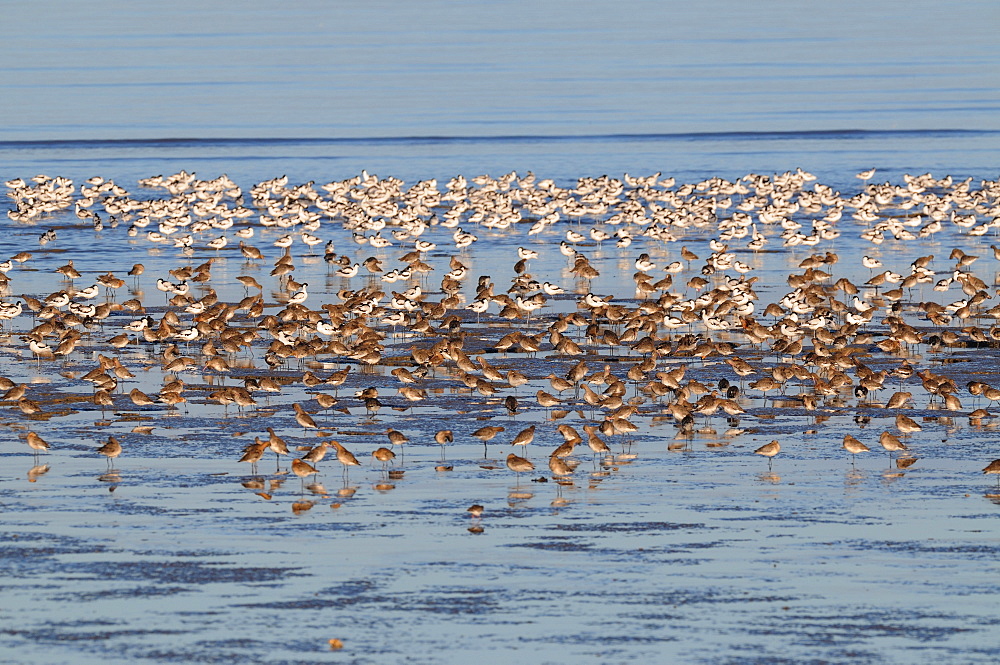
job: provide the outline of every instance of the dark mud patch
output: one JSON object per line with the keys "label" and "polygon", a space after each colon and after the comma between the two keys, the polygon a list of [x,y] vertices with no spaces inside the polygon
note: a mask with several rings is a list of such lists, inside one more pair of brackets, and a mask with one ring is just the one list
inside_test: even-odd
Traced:
{"label": "dark mud patch", "polygon": [[106,546],[98,544],[88,543],[69,537],[61,537],[38,534],[3,534],[4,542],[0,547],[0,575],[8,579],[16,579],[35,574],[47,574],[52,571],[58,558],[62,556],[101,553],[108,551]]}
{"label": "dark mud patch", "polygon": [[70,593],[53,596],[52,600],[63,602],[82,602],[102,600],[125,600],[139,598],[145,598],[174,595],[191,591],[191,587],[172,587],[141,586],[132,588],[110,589],[93,592]]}
{"label": "dark mud patch", "polygon": [[[267,642],[255,639],[208,641],[199,641],[186,648],[156,649],[146,650],[134,649],[129,652],[132,658],[168,663],[203,663],[215,665],[236,665],[279,662],[283,665],[315,665],[317,658],[298,659],[288,656],[288,651],[302,652],[317,651],[316,643],[311,644],[300,638],[283,641]],[[358,662],[345,658],[337,658],[341,662]],[[275,660],[274,654],[282,653],[280,660]]]}
{"label": "dark mud patch", "polygon": [[511,600],[505,592],[485,589],[432,587],[415,592],[399,593],[367,593],[375,590],[373,585],[349,583],[343,594],[339,588],[332,594],[288,601],[243,604],[239,607],[275,610],[309,610],[340,609],[356,606],[373,606],[385,612],[414,612],[460,616],[480,616],[492,614],[500,610],[505,600]]}
{"label": "dark mud patch", "polygon": [[624,533],[657,532],[702,529],[708,528],[703,524],[693,523],[689,524],[664,522],[643,522],[629,523],[624,522],[620,523],[591,523],[569,524],[557,524],[554,528],[561,531],[576,531],[600,533]]}
{"label": "dark mud patch", "polygon": [[122,515],[145,515],[168,516],[181,516],[199,513],[211,513],[220,512],[220,509],[198,509],[194,508],[174,509],[136,502],[124,501],[119,500],[108,504],[105,509],[108,513],[114,513]]}
{"label": "dark mud patch", "polygon": [[289,577],[304,576],[300,568],[229,567],[219,564],[207,564],[188,561],[123,561],[81,562],[64,567],[64,572],[71,572],[75,580],[82,575],[94,579],[106,579],[135,581],[177,585],[228,584],[236,583],[251,584],[280,581]]}
{"label": "dark mud patch", "polygon": [[988,629],[993,622],[986,622],[974,617],[924,612],[914,609],[903,612],[892,610],[875,610],[859,613],[855,610],[849,611],[845,609],[845,615],[820,615],[787,613],[760,624],[755,630],[757,634],[773,636],[786,636],[798,644],[815,647],[844,646],[862,641],[885,638],[901,638],[918,643],[938,642],[959,634]]}
{"label": "dark mud patch", "polygon": [[49,630],[9,630],[0,629],[0,634],[22,637],[32,642],[44,643],[65,642],[105,642],[112,639],[126,637],[139,637],[157,635],[179,635],[187,632],[182,630],[126,629],[116,630],[60,631],[61,626],[57,623]]}
{"label": "dark mud patch", "polygon": [[887,552],[918,555],[927,554],[939,555],[943,558],[948,558],[953,555],[964,560],[972,559],[993,562],[1000,561],[1000,545],[982,544],[950,545],[945,543],[909,541],[847,541],[842,544],[853,549],[868,551],[877,550]]}
{"label": "dark mud patch", "polygon": [[527,543],[517,543],[508,545],[508,547],[528,548],[540,550],[562,552],[588,552],[594,549],[592,544],[565,537],[551,537],[546,540]]}

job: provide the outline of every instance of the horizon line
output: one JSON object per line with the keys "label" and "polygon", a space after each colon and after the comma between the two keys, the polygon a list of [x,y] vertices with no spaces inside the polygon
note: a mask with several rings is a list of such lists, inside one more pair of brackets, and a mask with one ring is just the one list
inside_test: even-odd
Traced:
{"label": "horizon line", "polygon": [[305,144],[326,145],[376,143],[384,144],[405,143],[485,143],[547,141],[682,140],[698,139],[705,140],[745,139],[749,140],[807,138],[821,139],[858,138],[881,136],[928,136],[987,135],[1000,133],[1000,129],[863,129],[732,131],[706,132],[573,134],[454,135],[426,135],[363,137],[264,137],[260,138],[242,137],[161,137],[106,139],[38,139],[0,140],[0,147],[46,147],[126,145],[192,146],[208,144],[257,145],[263,144],[278,145]]}

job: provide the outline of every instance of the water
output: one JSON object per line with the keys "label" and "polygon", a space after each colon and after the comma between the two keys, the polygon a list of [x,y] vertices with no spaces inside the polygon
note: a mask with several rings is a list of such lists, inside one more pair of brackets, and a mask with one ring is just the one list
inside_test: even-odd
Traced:
{"label": "water", "polygon": [[567,2],[506,4],[435,2],[411,6],[390,2],[356,3],[331,9],[323,2],[303,2],[292,8],[253,2],[236,11],[183,0],[166,9],[108,2],[99,13],[81,4],[46,12],[44,3],[12,9],[2,53],[9,94],[2,137],[16,140],[175,137],[347,137],[560,135],[864,129],[998,129],[998,53],[993,31],[1000,10],[987,0],[946,7],[925,0],[900,8],[897,3],[852,1],[832,7],[802,7],[796,2],[775,2],[764,7],[721,1],[695,4],[632,2],[616,4]]}
{"label": "water", "polygon": [[[130,316],[118,312],[66,361],[34,363],[20,338],[35,324],[24,314],[0,346],[6,376],[23,383],[51,417],[30,419],[5,402],[0,491],[3,536],[0,640],[7,662],[510,662],[626,662],[666,658],[691,662],[985,663],[997,660],[997,493],[995,482],[980,470],[999,455],[993,420],[976,421],[933,407],[916,377],[891,386],[916,395],[907,413],[925,427],[906,440],[919,461],[904,469],[887,460],[876,440],[895,415],[843,395],[811,413],[792,394],[775,401],[747,388],[738,426],[717,415],[688,437],[646,401],[632,447],[596,463],[584,447],[572,486],[535,482],[559,436],[540,407],[508,417],[499,400],[468,394],[449,371],[426,380],[432,398],[406,411],[388,365],[364,375],[356,362],[334,409],[320,413],[309,388],[296,381],[246,415],[205,399],[221,379],[188,369],[188,411],[133,407],[123,395],[105,412],[83,399],[93,391],[79,380]],[[10,7],[0,63],[7,84],[0,138],[0,176],[110,177],[139,199],[163,195],[137,186],[138,178],[187,170],[207,179],[226,173],[242,188],[285,173],[292,184],[341,180],[366,172],[405,181],[530,172],[569,188],[582,176],[662,173],[684,183],[805,169],[848,197],[862,189],[855,173],[876,166],[875,182],[902,183],[903,173],[996,180],[999,152],[997,8],[988,2],[941,5],[870,2],[811,7],[794,4],[545,3],[300,4],[291,9],[255,2],[238,11],[181,2],[168,6],[112,4]],[[270,305],[285,297],[270,272],[280,231],[258,227],[251,243],[266,251],[268,262],[248,267],[232,246],[216,254],[199,234],[192,256],[125,236],[125,224],[96,233],[69,212],[30,224],[5,221],[0,259],[27,250],[34,258],[12,270],[8,294],[43,296],[64,287],[52,270],[74,257],[84,287],[100,274],[146,263],[146,274],[117,298],[140,297],[158,318],[165,310],[154,282],[171,268],[214,260],[211,285],[225,302],[244,297],[236,275],[256,276]],[[482,238],[459,256],[471,269],[460,294],[472,299],[477,275],[488,273],[505,292],[520,244],[540,251],[530,273],[568,289],[540,314],[573,312],[582,287],[636,306],[628,276],[640,251],[663,266],[685,245],[704,259],[712,233],[692,228],[675,244],[582,245],[600,277],[582,286],[555,248],[566,230],[492,232],[463,224]],[[862,253],[905,275],[915,257],[933,254],[937,280],[949,274],[953,246],[981,256],[968,270],[996,289],[993,233],[976,239],[952,229],[927,239],[871,246],[858,238],[865,225],[845,218],[840,239],[811,248],[782,248],[774,233],[765,253],[736,252],[753,267],[763,305],[790,291],[784,278],[815,250],[841,254],[832,272],[863,283]],[[293,446],[316,443],[292,418],[291,403],[306,404],[322,427],[366,462],[392,426],[410,435],[390,478],[367,464],[344,479],[330,456],[315,487],[305,488],[266,454],[256,475],[237,461],[241,448],[272,424]],[[995,348],[924,346],[903,357],[865,346],[864,362],[891,370],[902,360],[957,380],[996,383]],[[492,365],[523,370],[533,380],[516,393],[523,402],[574,361],[488,351],[507,329],[494,310],[484,326],[464,312],[472,344]],[[364,282],[342,280],[296,243],[296,279],[308,282],[312,307]],[[154,348],[131,346],[117,354],[136,376],[122,384],[155,394],[165,375]],[[503,464],[514,433],[534,422],[539,432],[527,452],[539,469],[516,480]],[[670,357],[661,361],[707,383],[733,374],[722,362]],[[438,243],[428,288],[449,268],[451,230],[431,226],[426,237]],[[328,222],[318,234],[358,260],[377,253]],[[386,404],[373,422],[352,393],[373,384]],[[399,360],[421,339],[398,331],[386,338],[387,356]],[[95,450],[110,434],[126,445],[112,472]],[[53,445],[36,463],[19,435],[36,430]],[[873,447],[852,465],[839,443],[849,432]],[[905,301],[950,303],[963,295],[924,287]],[[485,450],[470,434],[487,423],[508,428]],[[752,450],[772,439],[783,441],[772,470]],[[260,345],[232,374],[265,372]],[[622,367],[598,347],[586,359],[592,370]],[[580,428],[592,415],[577,403],[561,421]],[[394,268],[409,247],[400,243],[378,255]],[[323,377],[344,364],[327,358],[307,366]],[[430,437],[446,425],[456,441],[442,450]],[[774,365],[773,356],[744,349],[760,367]],[[58,240],[39,247],[38,235],[57,228]],[[475,502],[486,508],[478,522],[465,512]],[[908,320],[930,333],[932,326],[908,310]],[[288,381],[302,373],[293,366],[275,373]]]}

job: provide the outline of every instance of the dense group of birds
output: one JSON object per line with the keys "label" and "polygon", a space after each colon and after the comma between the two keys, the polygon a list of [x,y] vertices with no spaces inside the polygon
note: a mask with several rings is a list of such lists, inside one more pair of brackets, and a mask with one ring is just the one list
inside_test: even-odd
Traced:
{"label": "dense group of birds", "polygon": [[[7,345],[23,362],[0,379],[1,400],[23,414],[25,441],[35,455],[50,448],[43,423],[74,408],[162,416],[189,408],[250,424],[259,435],[231,457],[254,467],[268,451],[291,458],[290,472],[306,480],[331,449],[346,473],[359,459],[330,433],[364,428],[375,433],[360,439],[387,476],[405,446],[471,440],[519,446],[505,463],[517,475],[537,470],[529,451],[542,445],[549,478],[571,485],[584,442],[596,468],[615,465],[614,445],[628,452],[638,439],[663,438],[652,427],[671,422],[670,449],[687,450],[696,434],[726,442],[765,433],[777,415],[818,422],[830,415],[849,415],[863,427],[884,417],[890,422],[876,439],[901,471],[917,460],[912,436],[924,428],[913,416],[965,417],[973,427],[991,428],[1000,385],[990,364],[1000,343],[1000,294],[975,270],[1000,259],[1000,249],[987,243],[1000,227],[1000,182],[904,175],[901,183],[877,183],[875,170],[859,173],[851,195],[798,171],[682,184],[661,175],[588,178],[564,185],[529,174],[405,182],[366,173],[321,185],[273,178],[244,189],[225,176],[206,181],[186,172],[140,179],[137,193],[101,176],[80,183],[45,175],[7,181],[9,239],[19,250],[0,264],[0,320]],[[853,457],[870,450],[858,428],[833,444]],[[68,390],[39,389],[25,377],[46,370],[58,376]],[[112,435],[97,449],[111,464],[129,448]],[[87,254],[101,246],[114,249],[98,270]],[[753,451],[772,460],[783,448],[777,439]],[[724,415],[729,429],[719,438],[711,426],[714,415]],[[287,444],[298,428],[321,441]],[[375,428],[385,405],[400,415]],[[982,472],[1000,473],[1000,459]],[[146,297],[144,283],[163,295]]]}

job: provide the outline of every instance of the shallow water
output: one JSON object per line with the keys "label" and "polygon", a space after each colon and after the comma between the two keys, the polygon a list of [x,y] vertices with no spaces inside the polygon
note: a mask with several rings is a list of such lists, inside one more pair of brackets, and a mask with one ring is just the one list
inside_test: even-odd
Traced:
{"label": "shallow water", "polygon": [[[988,662],[994,653],[998,490],[979,470],[998,454],[992,420],[976,421],[933,405],[915,377],[894,385],[918,396],[905,412],[925,426],[906,440],[918,461],[903,469],[879,451],[850,460],[839,443],[850,432],[877,449],[877,433],[894,427],[883,397],[862,404],[846,393],[806,412],[793,385],[777,400],[745,387],[742,418],[698,418],[693,431],[680,430],[657,402],[641,399],[631,444],[612,440],[613,455],[596,459],[585,449],[569,483],[539,482],[539,471],[514,478],[503,463],[514,433],[533,422],[539,431],[526,452],[541,468],[547,451],[562,441],[553,426],[601,421],[590,406],[567,395],[559,422],[529,399],[553,371],[561,376],[578,359],[552,354],[498,353],[493,346],[512,326],[488,313],[480,324],[465,311],[466,350],[477,350],[501,371],[516,367],[532,381],[488,398],[466,390],[446,365],[422,381],[431,398],[409,408],[388,369],[409,363],[409,348],[428,343],[422,336],[386,328],[384,364],[367,369],[331,356],[305,365],[322,376],[344,365],[353,369],[334,409],[320,412],[305,385],[295,364],[268,371],[261,348],[233,359],[230,380],[192,368],[179,374],[188,384],[185,408],[134,407],[123,393],[108,411],[93,406],[80,379],[131,315],[119,311],[66,360],[33,362],[19,337],[33,325],[26,315],[12,321],[16,334],[5,338],[6,374],[43,404],[43,414],[25,419],[10,402],[3,422],[13,435],[31,428],[53,445],[37,459],[14,435],[3,452],[9,471],[3,486],[6,579],[4,640],[23,663],[71,660],[314,662],[318,660],[460,662],[486,651],[499,661],[524,652],[535,662],[564,662],[567,657],[614,662],[666,654],[704,662],[810,661],[909,662],[934,657],[963,662]],[[232,247],[216,254],[200,241],[189,255],[107,227],[99,233],[65,213],[40,224],[14,226],[7,247],[22,247],[43,228],[56,228],[59,236],[10,273],[13,291],[42,296],[60,284],[52,271],[72,255],[85,281],[109,269],[120,275],[140,259],[148,270],[129,291],[159,316],[166,301],[151,283],[171,266],[214,260],[211,285],[225,302],[243,298],[236,274],[257,275],[270,308],[285,296],[264,265],[248,265]],[[481,240],[457,255],[471,270],[505,284],[519,243],[541,252],[530,272],[570,291],[551,300],[526,330],[573,311],[586,288],[637,306],[622,277],[642,248],[662,262],[675,257],[681,243],[705,257],[712,234],[694,229],[673,245],[579,245],[602,274],[587,285],[573,278],[556,247],[565,229],[589,227],[568,223],[536,236],[480,229]],[[373,462],[343,476],[330,457],[308,486],[265,455],[256,474],[236,462],[242,447],[271,424],[293,446],[312,446],[318,433],[296,427],[290,404],[307,404],[322,430],[362,457],[384,444],[388,426],[408,434],[390,477]],[[959,385],[995,376],[995,349],[921,347],[895,358],[871,346],[861,354],[872,367],[894,368],[900,360],[953,377]],[[856,257],[867,250],[900,271],[917,254],[935,253],[942,276],[948,247],[982,241],[955,234],[913,242],[897,256],[892,247],[865,250],[857,235],[864,225],[852,220],[829,246],[843,257],[832,271],[860,283],[869,276]],[[754,266],[762,306],[788,292],[783,278],[818,247],[738,253]],[[205,399],[209,391],[263,372],[292,383],[245,414]],[[296,280],[309,282],[310,302],[336,302],[336,291],[370,282],[334,276],[322,258],[295,246]],[[166,378],[155,346],[132,344],[117,355],[136,376],[121,385],[154,394]],[[721,375],[739,381],[722,361],[665,356],[660,368],[688,367],[687,377],[713,384]],[[588,367],[622,372],[640,357],[586,343]],[[746,345],[739,333],[720,332],[761,369],[774,363],[772,353]],[[126,450],[111,468],[94,450],[109,434],[122,438]],[[432,295],[453,251],[438,249],[425,254],[436,272],[422,282]],[[384,407],[372,418],[352,394],[368,385],[379,388]],[[752,450],[776,437],[784,445],[771,470]],[[252,241],[274,259],[280,252],[269,243],[283,232],[259,227]],[[488,422],[508,430],[485,447],[469,434]],[[345,229],[328,224],[323,235],[359,258]],[[969,269],[992,284],[997,262],[985,256]],[[445,424],[455,432],[454,444],[437,446],[432,435]],[[422,236],[445,247],[452,231],[437,226]],[[501,399],[512,393],[522,402],[519,414],[507,415]],[[908,302],[952,299],[924,288]],[[409,246],[377,251],[393,266]],[[465,511],[474,502],[486,508],[478,521]],[[344,651],[329,652],[331,638],[344,639]],[[153,426],[150,434],[133,433],[135,425]],[[472,277],[461,292],[472,299]]]}
{"label": "shallow water", "polygon": [[[808,412],[798,396],[811,386],[792,380],[784,396],[748,389],[718,357],[664,356],[657,369],[687,366],[686,379],[742,385],[738,420],[717,414],[684,432],[653,399],[643,399],[630,446],[613,436],[612,455],[596,458],[582,445],[570,483],[541,482],[548,452],[562,441],[554,425],[599,423],[601,416],[569,392],[559,421],[531,399],[577,358],[496,352],[494,344],[512,329],[493,309],[481,319],[460,309],[468,345],[504,372],[518,368],[531,382],[487,397],[466,389],[448,363],[423,380],[431,396],[409,408],[389,371],[409,363],[410,347],[437,341],[386,326],[386,363],[371,367],[330,355],[267,370],[263,342],[232,359],[228,377],[186,369],[186,406],[134,407],[126,395],[133,386],[155,395],[163,383],[162,344],[111,349],[105,341],[137,316],[117,311],[67,358],[36,363],[21,337],[36,323],[26,313],[9,323],[0,342],[1,374],[26,385],[44,413],[24,417],[13,402],[0,402],[1,458],[0,644],[6,662],[309,662],[626,662],[670,658],[686,662],[993,663],[1000,648],[996,603],[1000,488],[982,467],[1000,456],[995,419],[970,420],[967,412],[990,404],[963,391],[970,379],[996,384],[997,344],[919,345],[895,355],[861,343],[859,357],[874,369],[895,369],[902,361],[955,379],[964,409],[953,413],[932,402],[917,377],[887,380],[886,390],[862,404],[847,389]],[[0,134],[2,180],[37,175],[110,178],[141,200],[164,195],[137,187],[138,178],[187,170],[207,180],[226,172],[241,188],[287,173],[290,185],[346,179],[366,172],[405,181],[531,172],[569,188],[581,177],[664,174],[681,184],[805,169],[847,197],[863,189],[855,173],[877,166],[874,182],[901,184],[905,173],[996,180],[1000,143],[994,3],[968,3],[949,13],[876,2],[831,9],[783,5],[764,10],[722,1],[711,6],[626,5],[614,14],[603,6],[429,4],[424,10],[375,3],[325,13],[325,4],[221,14],[201,6],[65,8],[40,26],[35,2],[13,13],[0,64],[13,93]],[[10,270],[5,302],[66,288],[55,268],[73,258],[84,287],[109,270],[127,280],[115,299],[139,298],[158,319],[167,301],[154,285],[170,268],[213,260],[211,286],[226,303],[245,297],[236,275],[256,276],[271,314],[288,295],[270,274],[281,232],[252,223],[266,262],[247,264],[232,243],[218,253],[204,245],[219,232],[197,234],[192,254],[125,235],[128,220],[97,233],[70,211],[28,223],[4,222],[0,259],[27,250],[34,257]],[[589,284],[574,278],[557,247],[566,230],[609,226],[585,217],[528,237],[526,225],[496,232],[462,223],[481,240],[456,253],[449,229],[432,225],[423,236],[439,245],[423,258],[436,269],[421,283],[435,301],[453,253],[470,268],[460,292],[468,303],[482,274],[506,292],[519,245],[540,251],[529,272],[566,289],[519,328],[539,330],[590,290],[634,309],[633,261],[649,251],[659,277],[683,244],[705,259],[715,229],[687,229],[674,244],[638,238],[627,249],[588,240],[578,246],[601,274]],[[859,259],[869,254],[903,275],[916,257],[934,254],[935,280],[950,275],[954,246],[981,257],[967,268],[995,291],[1000,266],[989,247],[996,233],[974,238],[952,226],[929,238],[874,246],[858,238],[867,225],[844,216],[840,238],[812,247],[783,247],[773,231],[764,252],[733,248],[758,279],[758,313],[791,290],[785,277],[815,251],[840,254],[831,272],[860,284],[872,276]],[[293,418],[292,403],[305,404],[325,437],[339,440],[363,462],[346,477],[330,454],[317,478],[302,482],[267,451],[256,473],[238,461],[242,448],[272,425],[291,447],[317,443]],[[308,282],[312,308],[374,281],[340,277],[296,240],[295,279]],[[905,440],[917,462],[901,467],[876,442],[896,415],[881,406],[896,389],[914,392],[905,413],[924,426]],[[246,413],[208,400],[210,391],[267,373],[289,383]],[[81,376],[112,352],[137,376],[122,381],[113,408],[101,410]],[[375,251],[329,220],[317,234],[359,261],[374,254],[395,268],[411,243]],[[325,377],[343,365],[353,368],[333,408],[322,412],[300,379],[305,368]],[[942,294],[925,285],[907,293],[903,315],[926,335],[941,331],[915,312],[916,303],[964,298],[957,285]],[[537,471],[515,477],[504,464],[514,434],[533,423],[538,433],[526,451]],[[639,354],[584,342],[590,374],[608,365],[621,376]],[[369,457],[391,426],[410,436],[387,474]],[[760,369],[774,366],[775,356],[731,331],[719,333]],[[376,385],[384,405],[372,419],[353,394]],[[126,449],[112,467],[95,451],[112,434]],[[840,443],[849,432],[873,448],[853,462]],[[36,430],[53,448],[35,459],[22,436]],[[507,429],[485,447],[470,434],[488,423]],[[772,464],[752,451],[774,438],[783,444]],[[682,284],[699,271],[697,262],[674,278],[674,290],[695,295]],[[456,439],[442,448],[431,437],[446,426]],[[137,285],[124,273],[137,261],[147,266]],[[509,416],[502,399],[516,393],[520,412]],[[876,342],[887,332],[879,317],[870,325]],[[42,247],[37,238],[49,228],[58,238]],[[466,513],[471,503],[485,507],[481,520]],[[200,342],[180,350],[199,359]],[[381,287],[402,292],[414,281]]]}

